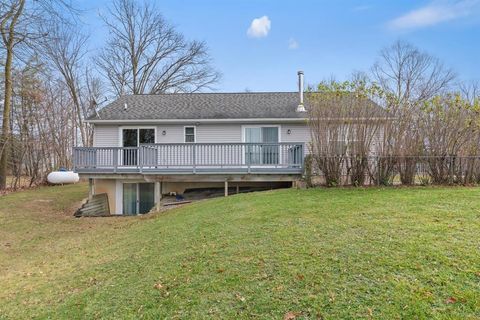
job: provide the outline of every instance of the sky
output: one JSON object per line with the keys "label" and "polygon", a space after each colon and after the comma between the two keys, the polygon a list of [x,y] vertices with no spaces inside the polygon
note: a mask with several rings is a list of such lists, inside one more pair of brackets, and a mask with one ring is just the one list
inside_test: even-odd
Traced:
{"label": "sky", "polygon": [[[165,19],[189,39],[205,41],[209,49],[213,66],[222,73],[222,81],[216,85],[215,90],[221,92],[262,91],[295,91],[297,87],[297,70],[304,70],[306,84],[314,84],[333,77],[338,80],[345,80],[355,71],[368,71],[377,58],[380,50],[398,40],[404,40],[437,57],[445,64],[456,71],[460,80],[480,80],[480,0],[372,0],[368,1],[338,0],[325,1],[321,0],[152,0]],[[109,4],[110,0],[76,0],[83,10],[82,17],[86,30],[91,31],[91,54],[99,48],[107,35],[99,16]]]}

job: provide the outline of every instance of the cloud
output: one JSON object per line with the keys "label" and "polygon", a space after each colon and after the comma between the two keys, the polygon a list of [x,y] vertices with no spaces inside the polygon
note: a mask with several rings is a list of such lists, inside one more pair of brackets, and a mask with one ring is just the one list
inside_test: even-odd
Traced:
{"label": "cloud", "polygon": [[449,0],[445,0],[441,1],[437,0],[431,2],[427,5],[409,12],[389,22],[389,27],[393,29],[400,30],[413,29],[432,26],[468,16],[476,12],[480,9],[480,0],[459,0],[455,1]]}
{"label": "cloud", "polygon": [[293,50],[297,49],[299,47],[299,43],[293,38],[290,38],[288,44],[288,49]]}
{"label": "cloud", "polygon": [[263,17],[253,19],[250,26],[247,31],[247,35],[252,38],[259,38],[266,37],[268,34],[271,28],[271,22],[268,16],[261,16]]}

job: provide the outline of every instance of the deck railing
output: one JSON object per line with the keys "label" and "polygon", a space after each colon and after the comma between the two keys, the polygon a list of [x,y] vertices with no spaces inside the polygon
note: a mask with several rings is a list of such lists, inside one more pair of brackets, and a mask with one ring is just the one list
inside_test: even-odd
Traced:
{"label": "deck railing", "polygon": [[304,143],[187,143],[171,144],[145,144],[138,147],[80,147],[74,148],[74,171],[79,172],[133,172],[148,173],[175,172],[184,173],[235,172],[296,173],[301,173],[303,169],[305,147]]}

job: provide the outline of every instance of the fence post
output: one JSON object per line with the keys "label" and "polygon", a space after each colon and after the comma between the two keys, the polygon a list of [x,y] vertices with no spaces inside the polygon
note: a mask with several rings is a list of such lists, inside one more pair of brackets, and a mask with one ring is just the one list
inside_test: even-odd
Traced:
{"label": "fence post", "polygon": [[455,156],[451,155],[450,156],[450,183],[453,184],[454,182],[454,172],[455,160]]}
{"label": "fence post", "polygon": [[381,157],[379,156],[377,156],[377,186],[380,186],[381,174]]}

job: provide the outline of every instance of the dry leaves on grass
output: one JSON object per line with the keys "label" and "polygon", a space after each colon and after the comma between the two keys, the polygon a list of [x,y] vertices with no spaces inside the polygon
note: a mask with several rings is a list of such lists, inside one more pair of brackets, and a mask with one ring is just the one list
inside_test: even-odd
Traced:
{"label": "dry leaves on grass", "polygon": [[457,299],[454,297],[450,297],[446,299],[445,303],[448,304],[453,304],[457,302]]}
{"label": "dry leaves on grass", "polygon": [[303,313],[299,312],[290,311],[285,314],[283,319],[286,320],[293,320],[297,319],[297,317],[301,316],[301,314]]}
{"label": "dry leaves on grass", "polygon": [[367,308],[368,314],[371,319],[373,316],[373,309],[371,308]]}
{"label": "dry leaves on grass", "polygon": [[242,302],[245,302],[246,300],[244,297],[237,293],[236,292],[235,297],[236,299]]}

